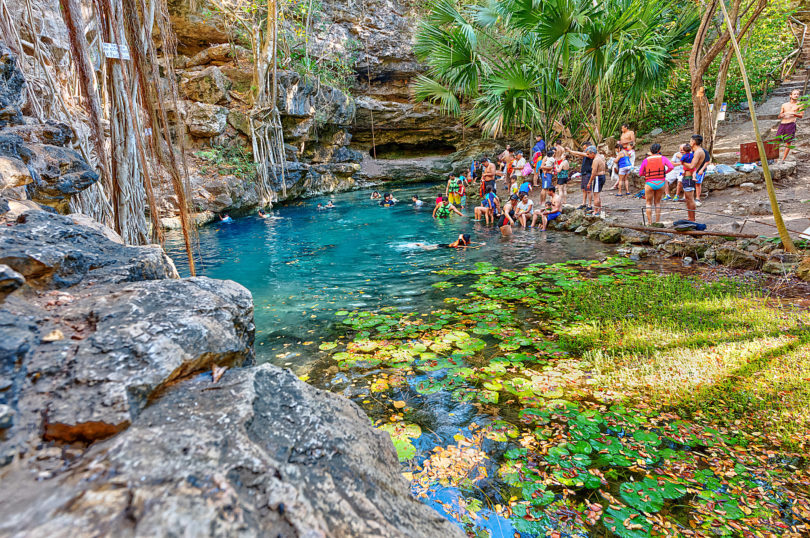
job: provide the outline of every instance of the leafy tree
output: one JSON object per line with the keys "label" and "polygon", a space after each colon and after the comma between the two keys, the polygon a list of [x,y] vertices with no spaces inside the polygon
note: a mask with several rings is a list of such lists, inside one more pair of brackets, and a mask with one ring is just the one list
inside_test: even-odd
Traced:
{"label": "leafy tree", "polygon": [[596,3],[585,0],[491,0],[485,4],[474,3],[459,5],[451,0],[436,0],[418,29],[415,52],[428,66],[428,72],[416,80],[416,98],[439,104],[448,114],[465,117],[469,124],[479,125],[487,135],[494,136],[520,129],[529,129],[548,137],[563,130],[564,123],[574,132],[584,131],[597,142],[614,130],[629,112],[666,87],[677,54],[689,44],[698,20],[693,11],[680,12],[672,0],[657,3],[640,0],[612,0]]}

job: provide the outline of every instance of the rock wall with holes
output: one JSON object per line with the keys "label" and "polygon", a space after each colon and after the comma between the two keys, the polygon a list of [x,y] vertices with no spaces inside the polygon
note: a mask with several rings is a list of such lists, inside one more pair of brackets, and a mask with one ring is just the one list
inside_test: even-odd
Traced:
{"label": "rock wall with holes", "polygon": [[173,263],[157,245],[129,247],[114,232],[80,216],[62,216],[0,200],[0,536],[89,537],[93,536],[392,537],[463,537],[462,531],[411,496],[388,434],[374,428],[361,409],[348,400],[302,383],[291,372],[269,365],[253,367],[253,302],[249,291],[234,282],[203,278],[179,279]]}

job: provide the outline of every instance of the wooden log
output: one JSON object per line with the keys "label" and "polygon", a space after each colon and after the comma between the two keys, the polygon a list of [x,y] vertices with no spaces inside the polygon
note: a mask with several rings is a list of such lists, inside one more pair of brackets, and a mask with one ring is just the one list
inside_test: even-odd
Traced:
{"label": "wooden log", "polygon": [[673,229],[640,226],[624,225],[615,225],[615,227],[626,228],[633,230],[647,232],[676,234],[696,236],[717,236],[722,237],[745,238],[751,239],[759,237],[757,235],[726,232],[692,231],[680,231]]}

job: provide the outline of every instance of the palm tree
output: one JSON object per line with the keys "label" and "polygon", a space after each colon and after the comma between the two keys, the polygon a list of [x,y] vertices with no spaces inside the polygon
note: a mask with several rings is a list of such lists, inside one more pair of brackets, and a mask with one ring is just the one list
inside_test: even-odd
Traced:
{"label": "palm tree", "polygon": [[519,129],[528,129],[550,138],[560,121],[587,132],[593,140],[600,141],[605,133],[613,132],[628,113],[646,101],[652,92],[664,89],[675,63],[676,55],[687,46],[698,21],[695,13],[677,11],[673,0],[655,3],[642,0],[608,0],[595,4],[588,0],[491,0],[487,3],[459,6],[452,0],[436,0],[417,32],[416,53],[428,66],[428,72],[416,80],[416,99],[437,103],[449,114],[464,117],[467,123],[480,126],[485,134],[495,136]]}

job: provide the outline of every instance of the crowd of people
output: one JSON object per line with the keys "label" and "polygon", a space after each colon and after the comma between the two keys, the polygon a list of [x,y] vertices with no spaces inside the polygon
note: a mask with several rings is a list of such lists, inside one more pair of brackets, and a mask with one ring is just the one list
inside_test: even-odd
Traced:
{"label": "crowd of people", "polygon": [[[497,224],[504,235],[510,235],[515,227],[547,229],[548,223],[558,218],[567,199],[569,181],[579,180],[582,202],[577,208],[599,217],[603,212],[602,198],[606,190],[615,190],[616,197],[635,196],[645,199],[647,223],[660,222],[663,201],[685,201],[689,221],[694,221],[702,192],[702,184],[711,159],[709,152],[702,148],[702,137],[694,134],[688,143],[681,146],[671,159],[661,155],[661,144],[654,144],[636,169],[636,134],[625,124],[611,154],[585,141],[579,151],[564,146],[560,138],[548,146],[539,135],[529,157],[508,145],[502,153],[473,162],[468,175],[450,175],[442,195],[437,198],[433,218],[441,219],[463,214],[460,209],[465,207],[468,190],[477,188],[482,202],[474,208],[474,219],[489,225]],[[644,190],[639,193],[631,193],[630,174],[635,170],[644,181]],[[529,194],[539,189],[537,206]],[[606,186],[612,177],[613,186]]]}

